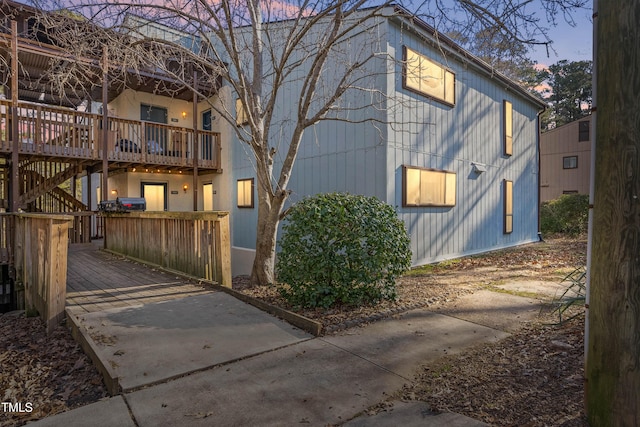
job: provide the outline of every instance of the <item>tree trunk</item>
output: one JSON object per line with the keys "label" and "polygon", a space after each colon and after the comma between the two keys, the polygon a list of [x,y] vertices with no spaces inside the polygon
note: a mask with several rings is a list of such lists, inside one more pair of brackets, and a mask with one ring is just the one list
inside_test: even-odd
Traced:
{"label": "tree trunk", "polygon": [[640,113],[640,26],[640,3],[630,0],[610,0],[599,4],[596,39],[597,109],[596,159],[593,222],[593,246],[590,273],[589,329],[586,372],[587,377],[586,400],[590,426],[640,426]]}
{"label": "tree trunk", "polygon": [[256,251],[251,276],[251,283],[255,285],[266,285],[275,283],[275,265],[277,234],[278,227],[280,220],[280,213],[287,197],[283,193],[271,198],[269,194],[260,194],[266,192],[259,188],[258,191],[259,196],[257,232],[256,243]]}

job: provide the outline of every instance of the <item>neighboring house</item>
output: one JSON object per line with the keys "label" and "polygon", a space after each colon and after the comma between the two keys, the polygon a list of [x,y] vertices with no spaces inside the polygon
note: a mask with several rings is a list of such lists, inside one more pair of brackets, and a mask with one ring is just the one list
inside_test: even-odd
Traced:
{"label": "neighboring house", "polygon": [[[366,48],[379,50],[381,60],[369,64],[376,89],[386,96],[386,109],[364,108],[369,98],[354,93],[346,95],[342,103],[351,107],[353,123],[333,121],[321,122],[305,134],[290,181],[291,203],[316,193],[339,191],[375,196],[396,208],[411,237],[414,265],[538,241],[538,113],[544,109],[544,103],[445,37],[423,22],[398,9],[388,8],[388,18],[380,18],[376,29],[350,40],[354,55]],[[248,272],[255,249],[257,209],[252,183],[256,178],[253,167],[240,144],[234,140],[232,147],[232,173],[238,187],[232,215],[232,252],[235,274]],[[291,100],[283,99],[278,106],[283,118],[291,115]],[[378,35],[377,44],[357,39],[369,37],[372,32]],[[377,123],[359,121],[367,116],[377,119]]]}
{"label": "neighboring house", "polygon": [[557,198],[564,194],[589,194],[591,158],[591,115],[581,119],[542,133],[540,144],[540,178],[541,202],[552,200]]}
{"label": "neighboring house", "polygon": [[[377,18],[374,31],[354,33],[349,45],[353,56],[369,49],[378,58],[368,64],[370,94],[349,90],[339,104],[349,106],[350,121],[324,121],[305,133],[290,182],[291,203],[315,193],[341,191],[374,196],[396,207],[410,234],[415,265],[532,242],[538,240],[538,115],[545,104],[426,24],[400,9],[389,7],[386,16]],[[122,87],[105,80],[107,99],[97,92],[75,100],[69,92],[64,111],[40,105],[60,101],[49,95],[51,87],[34,87],[39,81],[28,82],[26,74],[19,88],[20,99],[41,104],[22,103],[25,123],[35,124],[35,117],[60,120],[68,113],[71,118],[55,135],[21,135],[19,146],[23,169],[35,158],[66,165],[65,172],[42,178],[38,191],[30,191],[30,198],[47,198],[52,182],[83,175],[87,181],[80,210],[94,210],[99,199],[121,197],[146,197],[148,210],[230,210],[233,275],[249,273],[255,249],[257,211],[254,164],[229,124],[217,118],[207,102],[199,98],[194,105],[192,93],[174,89],[168,94],[157,93],[158,81],[171,85],[163,75],[148,76],[135,87]],[[296,101],[294,87],[285,89],[278,105],[278,138],[285,140],[291,129],[292,106]],[[20,29],[20,61],[32,64],[34,77],[44,55],[27,40],[29,28]],[[210,88],[213,104],[236,99],[227,81]],[[9,159],[15,146],[6,131],[0,139],[0,151]],[[383,109],[370,106],[372,92],[383,94]],[[237,110],[239,127],[243,124],[241,108],[234,102],[223,109]],[[9,41],[0,45],[4,58],[10,57]],[[11,117],[3,115],[1,124],[8,129]],[[71,131],[70,123],[81,124],[82,132]],[[26,205],[38,207],[21,192]],[[106,185],[96,177],[98,172],[107,177]],[[280,153],[275,154],[275,169],[282,160]],[[35,172],[20,170],[25,180]],[[93,112],[77,112],[80,105]],[[109,129],[100,127],[107,118]],[[11,87],[4,91],[10,100]],[[10,192],[5,184],[3,198]]]}

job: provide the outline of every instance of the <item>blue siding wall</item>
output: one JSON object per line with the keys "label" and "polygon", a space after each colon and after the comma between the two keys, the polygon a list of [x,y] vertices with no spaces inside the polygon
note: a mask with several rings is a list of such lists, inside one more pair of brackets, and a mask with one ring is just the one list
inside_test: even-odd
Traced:
{"label": "blue siding wall", "polygon": [[[402,45],[406,46],[446,66],[456,74],[456,102],[453,107],[403,89],[401,68],[399,64],[389,90],[401,107],[389,111],[389,120],[398,124],[389,134],[387,172],[389,176],[388,202],[397,205],[412,239],[413,263],[417,265],[435,261],[533,241],[537,240],[538,159],[537,152],[537,107],[512,90],[508,90],[498,81],[477,71],[474,65],[462,63],[452,55],[425,43],[420,35],[390,22],[389,50],[398,59],[402,59]],[[456,172],[456,205],[452,207],[402,207],[402,165],[448,170]],[[506,179],[514,182],[514,225],[512,234],[503,234],[503,204],[502,181]],[[503,156],[503,99],[513,103],[513,156]],[[486,164],[486,172],[479,174],[473,172],[472,162]]]}
{"label": "blue siding wall", "polygon": [[[538,167],[537,144],[537,105],[470,63],[465,63],[446,51],[427,44],[423,36],[413,30],[401,29],[396,19],[383,20],[377,30],[380,44],[366,44],[371,49],[389,54],[389,59],[381,57],[370,64],[373,75],[370,83],[389,95],[385,109],[361,108],[371,103],[371,94],[355,90],[346,94],[342,105],[350,108],[348,119],[356,122],[373,116],[381,122],[350,123],[339,121],[322,122],[306,131],[290,181],[291,203],[318,192],[342,191],[375,196],[396,207],[411,236],[414,265],[530,242],[537,240]],[[456,74],[456,104],[452,107],[402,88],[402,68],[394,60],[401,60],[403,44],[446,66]],[[452,207],[402,207],[402,164],[456,171],[456,205]],[[297,98],[296,81],[292,80],[279,98],[273,143],[276,147],[290,135]],[[257,207],[253,209],[233,209],[232,245],[254,248]],[[256,176],[250,151],[236,141],[232,141],[233,181]],[[514,182],[513,234],[503,234],[503,208],[502,182],[506,179]],[[513,156],[502,155],[503,99],[513,103]],[[351,52],[363,52],[363,44],[371,35],[365,34],[363,40],[352,39]],[[473,161],[485,164],[487,171],[478,175],[471,169]],[[276,156],[275,170],[278,171],[285,153],[282,147]]]}
{"label": "blue siding wall", "polygon": [[[387,191],[386,164],[386,126],[380,123],[387,120],[382,98],[371,90],[386,87],[386,75],[387,59],[382,55],[367,63],[356,76],[360,88],[349,89],[336,105],[336,110],[329,116],[340,119],[322,121],[306,130],[298,152],[288,187],[291,191],[288,204],[292,204],[307,196],[325,192],[346,192],[376,196],[384,201]],[[352,61],[361,60],[374,52],[378,53],[385,44],[386,37],[382,32],[387,28],[386,20],[378,20],[379,27],[373,26],[365,32],[354,35],[347,43],[343,43],[330,59],[318,87],[318,95],[331,94],[345,67]],[[286,153],[295,122],[302,78],[307,73],[308,67],[292,74],[280,93],[272,126],[270,145],[278,149],[274,158],[274,173],[277,177]],[[233,209],[232,232],[232,246],[255,248],[257,214],[257,202],[255,209]],[[256,176],[254,163],[249,148],[236,141],[232,142],[234,180]],[[365,120],[374,118],[378,124]],[[377,105],[372,107],[372,98]],[[294,57],[291,61],[301,59]]]}

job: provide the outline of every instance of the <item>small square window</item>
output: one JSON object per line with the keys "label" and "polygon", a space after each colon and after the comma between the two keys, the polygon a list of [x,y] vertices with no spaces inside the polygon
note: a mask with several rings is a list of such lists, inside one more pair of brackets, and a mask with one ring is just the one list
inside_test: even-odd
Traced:
{"label": "small square window", "polygon": [[237,181],[237,208],[254,208],[254,177],[249,179],[241,179]]}
{"label": "small square window", "polygon": [[563,169],[574,169],[578,167],[578,160],[577,156],[569,156],[567,157],[563,157]]}

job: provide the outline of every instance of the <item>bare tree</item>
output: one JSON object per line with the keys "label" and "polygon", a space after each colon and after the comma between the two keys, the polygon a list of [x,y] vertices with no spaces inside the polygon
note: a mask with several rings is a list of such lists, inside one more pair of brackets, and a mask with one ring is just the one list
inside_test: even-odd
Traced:
{"label": "bare tree", "polygon": [[[394,58],[387,58],[384,49],[380,49],[380,23],[383,15],[402,13],[410,20],[409,13],[396,2],[382,2],[375,6],[364,0],[302,0],[295,2],[271,0],[228,1],[178,0],[151,3],[132,0],[70,4],[69,0],[61,3],[72,16],[81,15],[98,25],[96,30],[88,31],[79,19],[76,26],[45,24],[59,41],[78,55],[84,50],[94,56],[106,55],[111,66],[110,75],[117,75],[113,64],[122,64],[120,79],[126,85],[130,69],[143,71],[151,66],[160,68],[207,99],[209,95],[199,85],[205,80],[211,88],[222,78],[231,87],[237,100],[241,123],[237,123],[234,98],[211,104],[217,115],[229,123],[254,163],[257,178],[258,214],[256,252],[251,281],[260,284],[273,283],[276,241],[278,225],[286,211],[286,202],[289,196],[288,186],[298,150],[306,130],[323,120],[350,120],[354,109],[365,110],[369,121],[385,122],[379,110],[395,105],[376,89],[375,78],[381,74],[392,72]],[[518,40],[529,43],[547,43],[538,16],[527,8],[530,0],[499,2],[485,0],[446,2],[434,0],[413,7],[423,13],[418,16],[437,26],[475,23],[467,27],[488,26]],[[276,112],[285,89],[296,93],[287,95],[296,102],[288,119],[276,123]],[[542,0],[550,12],[564,4],[572,6],[584,5],[585,0],[560,1]],[[68,69],[60,68],[57,79],[66,84],[78,84],[81,80],[72,76]],[[362,103],[345,105],[345,94],[350,91],[362,93]],[[177,33],[156,31],[159,25],[174,29]],[[77,66],[77,73],[89,72],[89,67]],[[451,21],[452,16],[461,18],[460,22]]]}

